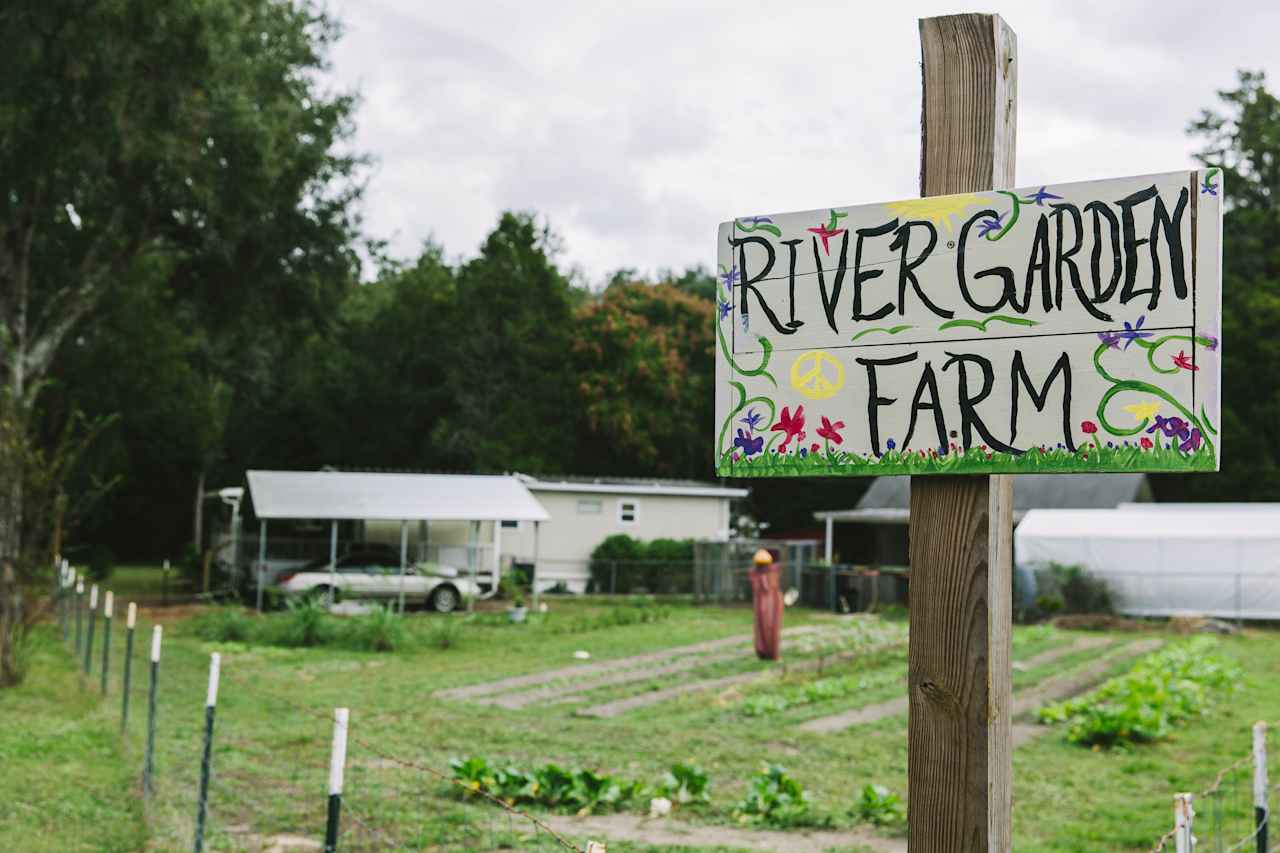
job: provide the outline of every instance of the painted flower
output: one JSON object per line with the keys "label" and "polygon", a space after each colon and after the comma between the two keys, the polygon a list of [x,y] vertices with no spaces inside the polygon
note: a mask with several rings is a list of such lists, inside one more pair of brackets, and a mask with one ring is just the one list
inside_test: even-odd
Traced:
{"label": "painted flower", "polygon": [[1197,428],[1193,428],[1185,440],[1180,444],[1179,449],[1184,452],[1188,452],[1199,449],[1202,441],[1202,436],[1201,431]]}
{"label": "painted flower", "polygon": [[982,237],[986,236],[992,232],[997,231],[1003,227],[1002,221],[1004,214],[997,214],[993,217],[988,217],[979,222],[979,231],[978,236]]}
{"label": "painted flower", "polygon": [[731,292],[734,286],[737,282],[740,276],[736,265],[726,270],[721,266],[722,271],[720,275],[721,280],[726,289]]}
{"label": "painted flower", "polygon": [[790,412],[789,407],[784,406],[779,421],[771,426],[771,431],[779,431],[784,433],[784,438],[778,448],[779,453],[785,452],[787,445],[793,438],[802,441],[805,437],[804,428],[805,424],[803,404],[796,408],[794,415]]}
{"label": "painted flower", "polygon": [[838,444],[843,443],[843,437],[839,434],[838,430],[843,429],[846,424],[842,421],[837,421],[833,424],[826,416],[821,417],[822,426],[815,430],[819,436]]}
{"label": "painted flower", "polygon": [[1096,433],[1098,428],[1094,422],[1087,420],[1081,423],[1081,430],[1086,434],[1092,435]]}
{"label": "painted flower", "polygon": [[1180,350],[1177,356],[1173,356],[1172,360],[1175,366],[1182,369],[1192,371],[1198,371],[1199,367],[1192,362],[1190,357],[1186,355],[1184,351]]}
{"label": "painted flower", "polygon": [[1125,341],[1124,349],[1127,349],[1131,343],[1138,339],[1151,337],[1153,333],[1140,331],[1145,321],[1145,315],[1140,315],[1135,325],[1131,325],[1128,321],[1124,322],[1125,330],[1118,333],[1118,337]]}
{"label": "painted flower", "polygon": [[1158,413],[1161,404],[1158,402],[1147,402],[1145,403],[1137,403],[1124,406],[1123,409],[1133,414],[1135,421],[1140,422],[1151,419]]}
{"label": "painted flower", "polygon": [[894,438],[889,438],[886,443],[887,450],[894,450],[896,447],[896,442]]}
{"label": "painted flower", "polygon": [[819,451],[819,446],[816,442],[810,445],[810,452],[815,453]]}
{"label": "painted flower", "polygon": [[1218,186],[1213,182],[1219,171],[1219,167],[1214,167],[1207,170],[1204,178],[1200,187],[1200,193],[1210,195],[1216,197],[1218,193]]}
{"label": "painted flower", "polygon": [[764,440],[763,436],[754,436],[738,428],[736,437],[733,443],[734,446],[742,449],[744,456],[749,456],[760,452],[763,448]]}
{"label": "painted flower", "polygon": [[722,300],[718,302],[719,316],[719,320],[721,321],[727,317],[731,312],[733,307],[731,303]]}
{"label": "painted flower", "polygon": [[760,428],[763,421],[763,415],[753,408],[747,409],[746,417],[741,418],[739,422],[745,424],[751,432]]}
{"label": "painted flower", "polygon": [[1109,332],[1099,332],[1097,335],[1100,341],[1109,348],[1114,349],[1119,349],[1121,339],[1119,333]]}
{"label": "painted flower", "polygon": [[1211,351],[1216,351],[1219,346],[1219,339],[1215,336],[1210,335],[1204,337],[1204,344],[1205,348]]}
{"label": "painted flower", "polygon": [[848,229],[830,227],[824,224],[816,227],[807,228],[806,230],[817,235],[822,241],[824,253],[829,255],[829,242],[830,238],[843,234]]}
{"label": "painted flower", "polygon": [[1157,414],[1154,424],[1145,431],[1150,434],[1159,429],[1166,437],[1173,438],[1187,439],[1190,435],[1189,424],[1181,418],[1177,417],[1166,418]]}
{"label": "painted flower", "polygon": [[807,448],[801,447],[798,451],[798,456],[801,458],[805,458],[809,452]]}
{"label": "painted flower", "polygon": [[1039,206],[1043,206],[1043,201],[1050,199],[1062,199],[1061,196],[1047,192],[1046,187],[1043,186],[1029,198],[1023,200],[1028,203],[1033,203]]}

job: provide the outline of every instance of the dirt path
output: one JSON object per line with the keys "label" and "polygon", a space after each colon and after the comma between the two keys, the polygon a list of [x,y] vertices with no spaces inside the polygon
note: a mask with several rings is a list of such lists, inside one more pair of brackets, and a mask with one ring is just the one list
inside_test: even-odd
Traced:
{"label": "dirt path", "polygon": [[907,846],[905,840],[882,838],[868,830],[820,831],[793,830],[788,832],[693,824],[671,819],[652,820],[635,816],[618,814],[584,817],[542,817],[556,832],[577,838],[590,838],[595,840],[628,841],[663,847],[674,846],[724,846],[778,853],[812,853],[834,847],[851,847],[860,845],[880,853],[905,853]]}
{"label": "dirt path", "polygon": [[[1053,676],[1035,686],[1016,693],[1013,702],[1013,716],[1017,717],[1045,702],[1072,695],[1096,684],[1111,665],[1113,658],[1142,654],[1159,645],[1160,641],[1148,640],[1104,651],[1084,669]],[[817,733],[832,733],[842,731],[853,726],[872,723],[888,717],[907,713],[909,704],[907,696],[900,696],[890,700],[805,722],[798,727],[802,731]],[[1065,646],[1049,650],[1020,663],[1027,669],[1038,667],[1079,651],[1109,646],[1114,640],[1104,637],[1085,637]]]}
{"label": "dirt path", "polygon": [[[686,655],[695,655],[753,642],[751,635],[737,635],[683,646],[667,648],[643,654],[591,663],[584,663],[547,671],[541,671],[465,686],[437,691],[432,694],[433,698],[455,700],[477,698],[533,685],[543,685],[550,681],[579,679],[588,676],[602,675],[620,670],[639,667],[656,662],[670,660]],[[791,627],[782,632],[784,637],[794,637],[839,629],[829,625]]]}
{"label": "dirt path", "polygon": [[611,718],[635,709],[654,705],[684,695],[735,686],[764,678],[775,678],[787,672],[808,672],[839,662],[877,654],[902,647],[905,643],[897,641],[875,647],[830,654],[820,658],[806,659],[788,664],[786,668],[760,670],[691,682],[640,694],[592,706],[575,712],[577,716]]}

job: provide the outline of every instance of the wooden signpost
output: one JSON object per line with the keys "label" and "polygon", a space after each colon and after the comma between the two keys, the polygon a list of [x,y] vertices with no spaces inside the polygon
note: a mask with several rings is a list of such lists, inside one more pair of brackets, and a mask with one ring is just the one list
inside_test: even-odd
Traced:
{"label": "wooden signpost", "polygon": [[719,226],[715,452],[718,474],[729,477],[912,475],[910,537],[911,595],[909,764],[910,846],[913,851],[1010,850],[1010,680],[1012,481],[1007,473],[1217,471],[1220,453],[1219,382],[1222,174],[1212,168],[1011,189],[1014,184],[1017,70],[1015,35],[997,15],[958,15],[921,20],[923,83],[921,198],[797,213],[741,216]]}

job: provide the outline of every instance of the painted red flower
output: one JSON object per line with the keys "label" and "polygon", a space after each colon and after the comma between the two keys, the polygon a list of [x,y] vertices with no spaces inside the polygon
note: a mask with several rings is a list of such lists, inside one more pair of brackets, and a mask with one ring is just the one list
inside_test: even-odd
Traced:
{"label": "painted red flower", "polygon": [[837,421],[833,424],[826,416],[821,417],[822,426],[815,431],[821,437],[829,440],[837,444],[841,444],[844,440],[837,430],[843,429],[846,424],[842,421]]}
{"label": "painted red flower", "polygon": [[810,453],[817,453],[821,447],[817,443],[813,443],[810,447]]}
{"label": "painted red flower", "polygon": [[793,438],[802,441],[805,437],[804,427],[805,423],[803,411],[803,405],[797,407],[793,416],[790,412],[788,407],[783,407],[779,422],[771,425],[771,431],[780,431],[784,433],[784,438],[778,448],[779,453],[785,453],[788,444]]}
{"label": "painted red flower", "polygon": [[1199,367],[1192,362],[1191,357],[1186,355],[1185,352],[1180,350],[1177,356],[1172,357],[1174,365],[1179,368],[1190,371],[1199,371]]}
{"label": "painted red flower", "polygon": [[1086,420],[1081,423],[1081,430],[1085,433],[1091,435],[1097,433],[1097,425],[1091,421]]}
{"label": "painted red flower", "polygon": [[1148,450],[1153,447],[1153,443],[1151,439],[1144,436],[1141,438],[1139,443],[1143,450]]}

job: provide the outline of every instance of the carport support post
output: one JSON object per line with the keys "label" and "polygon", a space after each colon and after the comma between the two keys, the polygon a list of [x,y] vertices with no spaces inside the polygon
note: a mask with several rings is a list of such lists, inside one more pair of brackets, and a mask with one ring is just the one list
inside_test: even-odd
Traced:
{"label": "carport support post", "polygon": [[[1012,480],[1007,476],[912,476],[910,513],[911,623],[909,658],[909,851],[1007,851],[1011,849],[1011,680],[1010,655],[1011,610]],[[1016,118],[1016,36],[998,15],[961,14],[920,20],[923,82],[921,196],[931,196],[1013,186]]]}
{"label": "carport support post", "polygon": [[336,561],[338,528],[338,524],[337,520],[331,520],[331,527],[330,557],[329,568],[329,583],[328,603],[331,608],[335,602],[336,579]]}
{"label": "carport support post", "polygon": [[400,533],[400,566],[398,600],[398,612],[403,615],[405,607],[405,601],[404,582],[407,559],[408,537],[407,521],[402,519]]}
{"label": "carport support post", "polygon": [[533,575],[531,579],[531,586],[532,604],[535,612],[537,612],[539,605],[538,580],[539,568],[540,544],[540,521],[534,520],[534,544]]}
{"label": "carport support post", "polygon": [[258,613],[263,611],[263,590],[265,566],[267,523],[266,519],[260,519],[259,545],[257,567],[257,598],[256,605]]}
{"label": "carport support post", "polygon": [[474,601],[478,593],[478,571],[477,567],[478,557],[477,553],[479,546],[479,521],[471,521],[469,529],[468,564],[471,583],[470,586],[471,592],[467,597],[467,611],[472,612],[474,608]]}

